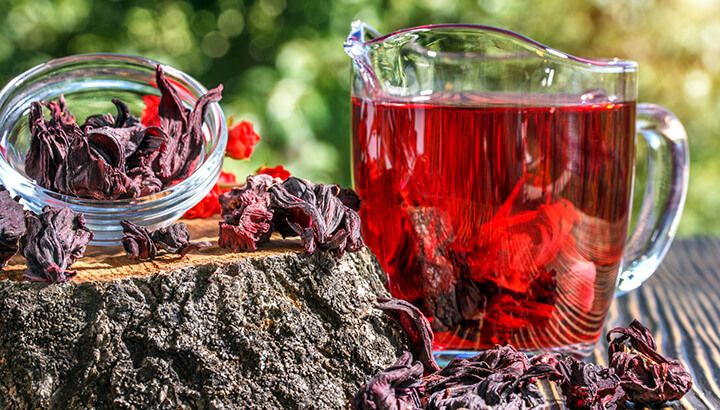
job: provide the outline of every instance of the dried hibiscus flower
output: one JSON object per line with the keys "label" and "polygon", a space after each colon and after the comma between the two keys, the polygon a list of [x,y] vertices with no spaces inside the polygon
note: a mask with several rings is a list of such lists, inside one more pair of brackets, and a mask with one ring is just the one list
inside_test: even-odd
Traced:
{"label": "dried hibiscus flower", "polygon": [[357,212],[346,206],[338,196],[342,190],[336,185],[314,184],[306,180],[295,177],[291,177],[279,184],[274,184],[269,190],[272,195],[272,206],[275,211],[273,222],[275,229],[284,236],[299,236],[302,240],[307,253],[312,254],[317,249],[334,251],[341,255],[344,251],[356,252],[364,246],[360,230],[360,218]]}
{"label": "dried hibiscus flower", "polygon": [[248,121],[242,121],[236,125],[231,127],[228,132],[228,140],[226,150],[226,155],[234,159],[241,160],[248,159],[252,155],[255,145],[260,141],[260,136],[256,133],[252,124]]}
{"label": "dried hibiscus flower", "polygon": [[420,384],[420,379],[423,374],[423,365],[419,362],[413,362],[412,355],[406,352],[397,359],[395,364],[374,376],[364,385],[360,389],[354,397],[351,404],[352,410],[370,410],[385,409],[408,410],[422,409],[419,397],[418,389]]}
{"label": "dried hibiscus flower", "polygon": [[271,227],[271,221],[273,217],[273,212],[270,208],[271,202],[271,195],[268,190],[274,182],[272,177],[265,175],[248,176],[244,187],[234,188],[228,192],[220,195],[220,201],[223,219],[219,224],[219,246],[236,251],[252,251],[257,249],[257,245],[269,239],[272,232]]}
{"label": "dried hibiscus flower", "polygon": [[578,360],[573,357],[562,357],[558,355],[550,354],[537,357],[533,359],[534,363],[545,360],[543,356],[552,358],[553,365],[550,367],[556,372],[551,378],[555,380],[560,387],[570,408],[584,410],[615,410],[626,401],[626,395],[621,385],[619,377],[614,373],[613,369],[590,363],[586,363]]}
{"label": "dried hibiscus flower", "polygon": [[25,225],[23,208],[19,203],[19,198],[11,196],[4,186],[0,185],[0,267],[5,266],[10,258],[11,258],[18,252],[18,241],[25,232]]}
{"label": "dried hibiscus flower", "polygon": [[[417,362],[411,367],[412,355],[406,352],[395,365],[381,372],[360,389],[352,403],[354,409],[390,410],[403,408],[442,409],[525,409],[544,408],[548,406],[536,383],[540,379],[553,381],[560,387],[569,409],[590,410],[609,410],[624,408],[627,400],[640,404],[656,405],[668,400],[680,399],[693,385],[690,376],[679,362],[663,358],[655,351],[655,344],[649,330],[634,320],[629,327],[612,329],[608,334],[611,368],[583,362],[573,357],[552,353],[540,355],[531,359],[511,346],[497,346],[470,358],[453,360],[444,368],[428,374],[428,365]],[[401,325],[412,348],[423,361],[427,361],[432,343],[428,320],[408,303],[395,300],[382,301],[380,307]],[[429,361],[434,362],[430,352]],[[620,335],[611,340],[614,334]]]}
{"label": "dried hibiscus flower", "polygon": [[[157,65],[156,78],[161,97],[144,98],[146,105],[142,121],[131,115],[126,104],[116,99],[111,100],[117,109],[117,115],[107,114],[91,115],[81,127],[70,113],[62,96],[55,102],[33,102],[30,109],[29,126],[32,137],[26,159],[26,174],[41,186],[64,194],[101,200],[135,198],[152,194],[188,176],[200,156],[204,142],[202,126],[206,110],[209,104],[220,100],[222,86],[213,89],[198,99],[192,111],[185,107],[176,88],[165,76],[162,67]],[[50,119],[45,119],[43,108],[50,111]]]}
{"label": "dried hibiscus flower", "polygon": [[87,245],[93,237],[92,233],[85,227],[84,217],[80,214],[76,214],[68,208],[54,208],[46,205],[39,216],[27,210],[25,214],[26,234],[20,239],[20,249],[27,261],[27,268],[25,277],[31,280],[52,283],[63,283],[75,276],[75,271],[68,270],[74,262],[84,254]]}
{"label": "dried hibiscus flower", "polygon": [[223,220],[220,224],[219,243],[221,247],[237,250],[256,250],[258,244],[268,240],[272,232],[276,231],[285,237],[299,235],[308,254],[314,253],[316,249],[334,251],[340,254],[346,251],[354,252],[360,250],[363,245],[360,229],[360,220],[357,212],[344,205],[338,196],[342,190],[336,185],[315,184],[292,176],[281,183],[268,175],[261,174],[248,176],[246,185],[232,190],[220,196]]}
{"label": "dried hibiscus flower", "polygon": [[610,365],[619,377],[623,388],[632,402],[648,405],[658,405],[664,402],[680,399],[692,388],[692,377],[679,361],[666,358],[657,352],[656,344],[649,329],[635,320],[627,327],[620,327],[610,330],[607,336],[609,343],[608,353]]}
{"label": "dried hibiscus flower", "polygon": [[455,408],[459,404],[481,406],[476,408],[533,408],[543,402],[543,396],[534,383],[536,378],[548,376],[545,372],[532,371],[529,360],[525,354],[516,350],[511,346],[497,346],[471,358],[454,360],[438,373],[425,377],[422,384],[427,398],[429,409]]}
{"label": "dried hibiscus flower", "polygon": [[432,350],[433,333],[427,320],[421,312],[409,302],[398,299],[388,299],[386,300],[379,300],[378,308],[395,321],[402,329],[408,338],[409,343],[414,351],[415,356],[419,358],[427,374],[441,370],[436,362],[433,355]]}
{"label": "dried hibiscus flower", "polygon": [[123,236],[122,240],[123,246],[129,258],[135,260],[145,260],[154,259],[158,254],[160,250],[164,250],[168,253],[179,254],[183,256],[192,251],[210,246],[209,242],[191,242],[189,233],[185,224],[181,222],[166,227],[151,231],[146,228],[125,220],[120,222],[123,228]]}

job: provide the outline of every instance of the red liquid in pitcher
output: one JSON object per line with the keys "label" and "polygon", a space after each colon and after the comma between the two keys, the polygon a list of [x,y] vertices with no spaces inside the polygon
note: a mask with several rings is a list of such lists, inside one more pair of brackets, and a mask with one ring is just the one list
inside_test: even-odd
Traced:
{"label": "red liquid in pitcher", "polygon": [[596,343],[613,295],[628,226],[634,158],[635,103],[564,105],[553,106],[529,103],[519,106],[493,105],[475,96],[455,96],[453,104],[363,100],[355,97],[352,101],[355,187],[362,200],[361,214],[365,239],[388,274],[388,288],[394,296],[414,302],[429,318],[435,332],[435,349],[480,350],[507,342],[526,350]]}

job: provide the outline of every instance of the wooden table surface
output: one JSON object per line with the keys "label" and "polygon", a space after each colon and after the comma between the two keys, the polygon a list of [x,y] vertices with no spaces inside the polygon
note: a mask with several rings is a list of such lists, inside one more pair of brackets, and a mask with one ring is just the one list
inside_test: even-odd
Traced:
{"label": "wooden table surface", "polygon": [[[720,409],[720,239],[700,238],[676,241],[659,269],[641,288],[615,300],[608,317],[607,328],[628,324],[633,318],[637,318],[653,331],[661,352],[670,357],[679,359],[689,368],[694,380],[693,390],[682,400],[674,404],[671,408],[704,409]],[[605,345],[599,345],[592,359],[598,363],[607,364]]]}

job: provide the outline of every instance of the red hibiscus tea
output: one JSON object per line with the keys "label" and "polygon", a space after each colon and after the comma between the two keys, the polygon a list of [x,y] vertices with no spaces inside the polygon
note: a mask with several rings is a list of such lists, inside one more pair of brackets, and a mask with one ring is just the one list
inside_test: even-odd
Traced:
{"label": "red hibiscus tea", "polygon": [[362,200],[363,235],[387,273],[390,293],[414,303],[429,317],[435,334],[435,350],[482,350],[505,342],[527,350],[574,346],[585,348],[597,341],[614,291],[628,227],[634,162],[635,103],[544,104],[539,98],[524,98],[523,103],[495,104],[476,96],[456,95],[446,102],[433,96],[432,103],[356,99],[352,100],[355,187]]}

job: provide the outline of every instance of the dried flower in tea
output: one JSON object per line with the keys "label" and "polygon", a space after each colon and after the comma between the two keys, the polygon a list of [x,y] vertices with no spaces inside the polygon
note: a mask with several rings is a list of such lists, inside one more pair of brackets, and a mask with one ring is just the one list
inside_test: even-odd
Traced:
{"label": "dried flower in tea", "polygon": [[75,276],[75,271],[68,270],[74,262],[84,254],[86,247],[93,235],[85,226],[84,217],[80,214],[76,214],[68,208],[54,208],[46,205],[39,216],[27,210],[25,214],[26,234],[20,239],[20,249],[27,261],[27,270],[24,276],[30,280],[51,283],[63,283]]}
{"label": "dried flower in tea", "polygon": [[351,404],[352,410],[375,410],[380,409],[411,410],[422,409],[419,397],[418,390],[423,372],[423,365],[419,362],[413,362],[412,354],[406,352],[397,359],[394,365],[382,371],[373,377],[364,385],[360,389],[354,397]]}
{"label": "dried flower in tea", "polygon": [[146,228],[129,221],[120,221],[123,228],[123,246],[129,258],[135,260],[143,260],[154,259],[158,254],[160,250],[164,250],[168,253],[177,254],[184,256],[189,252],[211,246],[209,242],[191,242],[189,233],[185,224],[181,222],[166,227],[151,231]]}
{"label": "dried flower in tea", "polygon": [[260,136],[256,133],[252,124],[248,121],[242,121],[228,130],[228,141],[226,151],[226,155],[234,159],[241,160],[248,159],[252,155],[255,145],[260,141]]}
{"label": "dried flower in tea", "polygon": [[666,358],[657,352],[656,344],[648,328],[635,320],[627,327],[620,327],[612,329],[607,335],[609,346],[608,352],[610,365],[619,377],[623,388],[632,402],[649,405],[658,405],[666,401],[677,400],[684,396],[692,387],[692,377],[679,361]]}
{"label": "dried flower in tea", "polygon": [[11,196],[4,186],[0,185],[0,267],[5,266],[8,260],[18,252],[18,242],[21,236],[25,234],[25,225],[23,208],[19,203],[19,198]]}

